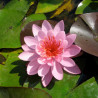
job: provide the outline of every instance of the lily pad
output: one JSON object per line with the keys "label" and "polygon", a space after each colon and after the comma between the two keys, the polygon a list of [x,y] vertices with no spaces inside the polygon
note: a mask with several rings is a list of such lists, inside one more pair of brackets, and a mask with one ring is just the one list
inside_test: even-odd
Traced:
{"label": "lily pad", "polygon": [[68,94],[65,98],[72,98],[70,97],[75,98],[98,98],[98,86],[95,81],[93,77],[92,79],[90,79],[78,87]]}
{"label": "lily pad", "polygon": [[8,87],[10,88],[5,87],[1,87],[3,88],[0,88],[0,98],[51,98],[51,96],[46,92],[39,89],[31,88],[20,88],[12,87],[14,88]]}
{"label": "lily pad", "polygon": [[70,33],[74,33],[78,35],[77,36],[75,43],[81,47],[82,49],[83,50],[88,53],[89,53],[98,57],[98,27],[97,29],[98,23],[98,13],[94,12],[96,13],[90,13],[84,14],[79,16],[75,23],[73,24],[70,30]]}
{"label": "lily pad", "polygon": [[[26,70],[26,62],[20,61],[18,57],[19,54],[17,54],[23,51],[20,49],[16,51],[9,52],[7,53],[6,51],[7,58],[6,56],[6,61],[4,65],[0,64],[0,86],[9,87],[21,87],[24,83],[27,77]],[[6,55],[5,54],[5,53],[2,52],[2,54]]]}
{"label": "lily pad", "polygon": [[43,13],[50,12],[56,9],[62,4],[64,0],[39,0],[36,11],[36,13]]}
{"label": "lily pad", "polygon": [[98,12],[98,1],[96,0],[83,0],[78,6],[76,12],[76,14],[91,13],[92,12]]}
{"label": "lily pad", "polygon": [[[27,14],[27,12],[29,8],[30,4],[29,2],[31,1],[23,0],[12,0],[1,10],[0,11],[0,48],[16,48],[21,47],[20,40],[20,33],[22,28],[21,24],[22,25],[24,21],[23,22],[26,12]],[[45,19],[45,15],[40,15],[42,17],[38,17],[39,15],[38,16],[36,15],[32,15],[25,21],[28,22],[36,20],[40,20]]]}
{"label": "lily pad", "polygon": [[40,84],[39,84],[34,87],[39,88],[47,92],[54,98],[66,98],[66,94],[72,90],[74,88],[79,77],[78,75],[76,76],[72,75],[64,74],[64,76],[63,80],[58,81],[52,80],[52,81],[47,88],[42,88],[44,87]]}

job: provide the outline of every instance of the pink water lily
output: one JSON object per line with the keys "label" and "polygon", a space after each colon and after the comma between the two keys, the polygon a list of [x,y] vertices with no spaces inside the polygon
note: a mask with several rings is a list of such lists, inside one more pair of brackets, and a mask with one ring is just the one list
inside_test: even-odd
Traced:
{"label": "pink water lily", "polygon": [[79,46],[75,45],[73,45],[73,41],[74,42],[76,38],[76,34],[72,34],[66,35],[64,29],[64,24],[63,20],[56,24],[57,25],[53,28],[47,20],[44,20],[42,24],[42,28],[38,26],[35,24],[33,24],[32,29],[32,30],[34,37],[30,36],[28,36],[24,37],[25,45],[22,45],[22,49],[25,50],[19,56],[19,58],[25,61],[30,61],[27,66],[27,74],[29,75],[33,75],[38,74],[41,78],[42,76],[42,83],[45,88],[48,84],[49,84],[53,77],[57,79],[58,80],[62,80],[63,78],[63,70],[71,74],[80,74],[81,71],[80,70],[73,60],[72,57],[77,55],[80,52],[81,48]]}

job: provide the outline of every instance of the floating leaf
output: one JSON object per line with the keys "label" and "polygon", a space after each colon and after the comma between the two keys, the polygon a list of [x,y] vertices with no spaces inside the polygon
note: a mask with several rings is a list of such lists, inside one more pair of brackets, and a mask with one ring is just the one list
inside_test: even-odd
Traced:
{"label": "floating leaf", "polygon": [[52,80],[48,87],[47,88],[43,88],[41,84],[39,84],[36,86],[34,87],[39,88],[47,92],[54,98],[66,98],[66,95],[69,91],[70,93],[70,90],[74,87],[75,87],[77,80],[79,77],[77,76],[72,75],[64,74],[64,76],[63,80],[57,81],[56,80]]}
{"label": "floating leaf", "polygon": [[19,34],[21,30],[20,26],[19,26],[21,21],[25,14],[28,9],[29,5],[27,1],[25,0],[20,1],[18,0],[14,0],[10,1],[1,11],[0,9],[0,40],[1,38],[0,44],[0,48],[15,48],[20,47],[19,36],[20,36]]}
{"label": "floating leaf", "polygon": [[[24,17],[27,12],[27,9],[28,11],[30,4],[29,6],[29,1],[25,0],[12,0],[1,10],[0,11],[0,48],[17,48],[21,46],[20,41],[20,34],[22,27],[21,29],[21,25],[23,22]],[[38,17],[39,15],[38,16],[36,15],[32,15],[29,17],[28,18],[27,22],[30,22],[32,17],[32,21],[36,20],[40,20],[45,18],[44,15],[40,15],[42,17]]]}
{"label": "floating leaf", "polygon": [[84,83],[78,87],[76,88],[65,97],[66,98],[97,98],[98,96],[98,86],[95,81],[93,77],[92,79],[89,80]]}
{"label": "floating leaf", "polygon": [[[20,61],[18,57],[19,53],[23,50],[18,49],[20,50],[9,52],[7,53],[6,51],[7,56],[6,60],[5,65],[1,65],[0,63],[0,86],[9,87],[19,87],[23,85],[27,77],[26,70],[26,62]],[[3,51],[2,54],[4,54]]]}
{"label": "floating leaf", "polygon": [[96,13],[90,13],[84,14],[79,16],[77,20],[72,26],[70,30],[70,33],[74,33],[78,35],[77,36],[75,43],[81,47],[82,49],[83,50],[88,53],[89,53],[98,57],[98,40],[97,42],[98,38],[98,26],[97,28],[98,24],[98,13],[94,12]]}
{"label": "floating leaf", "polygon": [[6,88],[8,87],[3,87],[1,88],[0,89],[0,98],[51,98],[51,96],[47,93],[46,92],[39,89],[31,88],[15,88],[17,87],[10,88],[12,87]]}
{"label": "floating leaf", "polygon": [[43,13],[50,12],[56,9],[61,5],[64,0],[39,0],[36,11],[36,13]]}
{"label": "floating leaf", "polygon": [[91,13],[92,12],[98,12],[98,1],[96,0],[83,0],[78,6],[76,12],[76,14]]}

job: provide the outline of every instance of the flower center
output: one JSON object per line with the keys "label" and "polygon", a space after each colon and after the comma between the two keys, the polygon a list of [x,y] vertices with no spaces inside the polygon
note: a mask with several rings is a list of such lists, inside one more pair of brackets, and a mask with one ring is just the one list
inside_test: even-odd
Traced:
{"label": "flower center", "polygon": [[41,47],[43,50],[43,55],[44,53],[43,57],[54,57],[62,53],[63,51],[63,47],[61,47],[61,41],[59,41],[61,40],[57,41],[54,36],[51,37],[49,36],[43,40],[41,46]]}

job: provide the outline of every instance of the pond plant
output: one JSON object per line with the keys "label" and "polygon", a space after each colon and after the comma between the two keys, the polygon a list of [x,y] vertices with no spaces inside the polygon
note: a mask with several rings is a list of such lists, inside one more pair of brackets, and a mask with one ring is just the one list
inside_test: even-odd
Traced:
{"label": "pond plant", "polygon": [[98,1],[96,0],[0,0],[0,98],[72,98],[98,98]]}

